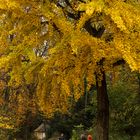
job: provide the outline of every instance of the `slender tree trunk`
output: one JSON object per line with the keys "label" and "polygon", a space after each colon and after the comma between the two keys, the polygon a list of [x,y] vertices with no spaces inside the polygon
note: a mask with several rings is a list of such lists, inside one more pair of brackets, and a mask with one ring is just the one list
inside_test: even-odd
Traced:
{"label": "slender tree trunk", "polygon": [[138,89],[139,93],[139,97],[140,95],[140,73],[137,74],[138,80],[138,84],[139,88],[138,86],[139,91]]}
{"label": "slender tree trunk", "polygon": [[[108,140],[109,128],[109,102],[107,92],[107,87],[106,83],[105,72],[104,73],[103,68],[100,69],[100,74],[97,73],[96,75],[96,79],[97,93],[97,107],[98,111],[97,120],[97,140]],[[102,76],[102,80],[101,78]]]}
{"label": "slender tree trunk", "polygon": [[87,81],[85,76],[84,81],[84,88],[85,96],[84,94],[85,104],[85,109],[86,111],[87,101],[88,96],[87,89]]}

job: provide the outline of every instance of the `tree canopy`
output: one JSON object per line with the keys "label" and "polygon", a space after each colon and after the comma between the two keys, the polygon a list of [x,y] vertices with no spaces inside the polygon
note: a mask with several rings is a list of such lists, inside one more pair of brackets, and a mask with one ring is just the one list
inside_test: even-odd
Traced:
{"label": "tree canopy", "polygon": [[14,89],[24,89],[24,86],[33,85],[35,89],[32,93],[37,96],[37,102],[41,109],[49,118],[55,111],[67,112],[68,108],[72,105],[72,100],[78,100],[84,92],[84,78],[86,77],[88,85],[88,91],[91,87],[96,81],[94,74],[97,73],[102,80],[102,76],[99,63],[102,61],[104,71],[111,70],[114,65],[122,61],[125,61],[133,71],[140,71],[140,5],[138,1],[130,0],[126,1],[120,0],[51,0],[53,1],[45,0],[0,0],[0,70],[5,72],[9,76],[8,83],[9,88]]}

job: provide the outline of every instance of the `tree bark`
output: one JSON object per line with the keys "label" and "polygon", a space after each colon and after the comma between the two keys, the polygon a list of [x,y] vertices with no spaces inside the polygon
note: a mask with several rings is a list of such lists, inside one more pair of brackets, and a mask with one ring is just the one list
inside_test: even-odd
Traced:
{"label": "tree bark", "polygon": [[[109,102],[107,92],[107,87],[106,82],[105,73],[103,69],[104,68],[100,68],[100,72],[96,74],[96,78],[97,94],[97,107],[98,111],[97,118],[97,140],[108,140],[109,128]],[[101,78],[102,76],[102,80]]]}

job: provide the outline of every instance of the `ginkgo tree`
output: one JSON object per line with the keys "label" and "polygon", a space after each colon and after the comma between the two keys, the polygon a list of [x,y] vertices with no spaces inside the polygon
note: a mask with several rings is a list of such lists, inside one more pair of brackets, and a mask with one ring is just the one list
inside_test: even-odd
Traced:
{"label": "ginkgo tree", "polygon": [[34,93],[38,97],[37,102],[41,110],[48,117],[52,116],[54,112],[61,111],[59,112],[67,113],[72,104],[72,99],[78,100],[84,93],[84,77],[87,81],[87,90],[90,90],[96,83],[97,91],[97,105],[98,109],[97,124],[97,140],[108,140],[109,118],[109,104],[106,85],[105,73],[121,63],[127,63],[133,71],[140,71],[140,6],[139,1],[133,0],[65,0],[0,0],[0,68],[5,70],[10,77],[8,84],[11,87],[16,88],[20,87],[24,84],[29,85],[33,85],[37,88]]}

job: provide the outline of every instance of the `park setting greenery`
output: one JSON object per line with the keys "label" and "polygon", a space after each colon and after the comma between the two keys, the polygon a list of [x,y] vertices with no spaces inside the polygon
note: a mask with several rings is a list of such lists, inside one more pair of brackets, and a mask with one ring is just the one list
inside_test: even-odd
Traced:
{"label": "park setting greenery", "polygon": [[35,140],[34,131],[42,122],[50,126],[49,130],[45,131],[46,135],[46,139],[53,139],[54,135],[64,133],[67,139],[76,140],[80,140],[80,134],[91,134],[94,140],[138,140],[140,137],[140,61],[140,0],[0,0],[0,108],[0,139],[7,140]]}

